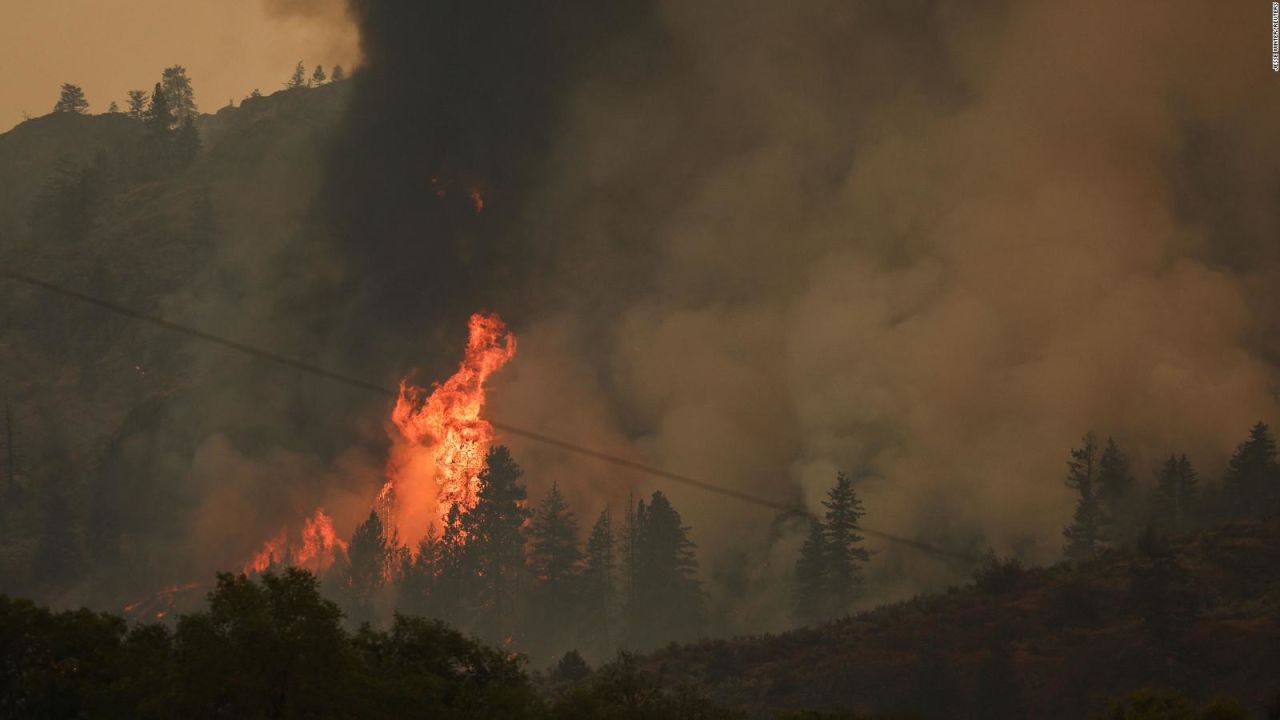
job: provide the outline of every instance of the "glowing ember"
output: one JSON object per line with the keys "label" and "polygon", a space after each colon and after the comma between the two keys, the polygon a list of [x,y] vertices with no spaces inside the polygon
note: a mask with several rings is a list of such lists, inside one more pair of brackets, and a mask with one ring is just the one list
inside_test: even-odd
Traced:
{"label": "glowing ember", "polygon": [[178,595],[199,587],[195,582],[182,584],[174,585],[162,589],[151,596],[135,601],[124,606],[123,613],[128,617],[135,619],[149,618],[158,620],[164,618],[172,609]]}
{"label": "glowing ember", "polygon": [[264,545],[242,569],[245,574],[260,574],[274,565],[292,565],[318,572],[326,569],[333,564],[339,551],[346,553],[347,543],[338,537],[333,528],[332,520],[321,508],[317,508],[313,515],[305,520],[302,530],[300,542],[289,547],[287,528],[282,528],[277,535],[268,540]]}
{"label": "glowing ember", "polygon": [[379,496],[378,506],[383,517],[413,549],[430,525],[444,519],[454,505],[465,511],[476,505],[479,480],[493,436],[493,426],[481,417],[486,395],[485,382],[514,356],[517,342],[498,315],[473,314],[469,322],[469,338],[463,359],[454,375],[429,391],[402,381],[392,420],[399,432],[388,465],[388,480]]}
{"label": "glowing ember", "polygon": [[470,190],[469,194],[476,212],[479,213],[483,211],[485,207],[484,197],[479,188],[473,186]]}

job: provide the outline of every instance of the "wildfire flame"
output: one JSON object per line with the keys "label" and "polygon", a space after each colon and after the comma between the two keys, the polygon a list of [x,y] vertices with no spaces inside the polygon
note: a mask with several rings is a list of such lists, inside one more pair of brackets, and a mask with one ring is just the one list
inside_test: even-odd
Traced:
{"label": "wildfire flame", "polygon": [[135,619],[163,619],[173,608],[176,601],[176,596],[197,588],[199,584],[192,582],[168,586],[148,597],[129,603],[123,607],[123,613],[128,617]]}
{"label": "wildfire flame", "polygon": [[[397,432],[387,467],[387,479],[374,504],[384,524],[388,535],[407,542],[411,552],[416,552],[417,542],[431,526],[444,520],[454,506],[465,512],[476,505],[481,473],[495,432],[491,424],[480,416],[486,400],[486,381],[516,354],[516,339],[497,314],[472,314],[467,345],[458,370],[444,382],[435,384],[430,391],[401,380],[399,396],[391,417]],[[349,546],[334,531],[332,520],[320,507],[303,524],[299,541],[291,544],[287,526],[271,537],[243,567],[244,574],[260,574],[275,565],[291,564],[318,572],[328,569]],[[477,190],[477,205],[483,206]]]}
{"label": "wildfire flame", "polygon": [[465,185],[461,183],[446,180],[442,180],[439,176],[432,176],[430,180],[430,190],[435,197],[443,200],[451,191],[458,190],[464,191],[477,214],[484,211],[486,204],[483,192],[480,186],[476,184]]}
{"label": "wildfire flame", "polygon": [[338,552],[346,553],[347,543],[337,536],[330,518],[322,508],[317,508],[311,517],[305,519],[299,542],[291,546],[288,542],[288,528],[283,528],[262,547],[242,569],[245,574],[263,573],[274,564],[290,564],[315,571],[327,569],[335,560]]}
{"label": "wildfire flame", "polygon": [[472,314],[469,323],[469,337],[463,359],[453,376],[428,391],[403,380],[391,420],[399,432],[387,467],[388,479],[379,496],[379,506],[384,509],[383,515],[412,549],[431,525],[446,518],[453,506],[465,511],[476,505],[479,481],[494,434],[492,425],[480,416],[486,400],[486,381],[516,354],[516,339],[497,314]]}

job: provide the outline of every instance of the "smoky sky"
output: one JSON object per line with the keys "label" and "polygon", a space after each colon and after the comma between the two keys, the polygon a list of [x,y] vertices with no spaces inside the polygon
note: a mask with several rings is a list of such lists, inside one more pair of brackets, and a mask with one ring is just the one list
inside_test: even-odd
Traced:
{"label": "smoky sky", "polygon": [[[1274,129],[1280,98],[1266,62],[1266,13],[1242,4],[863,1],[406,2],[351,0],[344,18],[358,27],[363,57],[337,121],[306,184],[306,212],[281,211],[272,236],[247,226],[231,255],[267,307],[244,319],[243,336],[275,348],[297,347],[324,364],[388,385],[416,366],[422,383],[442,379],[458,361],[469,312],[496,310],[514,326],[521,350],[494,380],[490,411],[502,421],[817,511],[838,469],[854,475],[872,527],[975,553],[989,546],[1039,563],[1058,559],[1072,500],[1061,483],[1068,450],[1090,429],[1129,450],[1141,481],[1167,452],[1187,452],[1209,481],[1255,420],[1276,421],[1279,144]],[[386,403],[238,367],[221,371],[230,388],[199,394],[159,424],[184,428],[196,538],[221,537],[231,517],[247,548],[322,501],[348,533],[380,484]],[[715,607],[733,608],[726,632],[786,624],[788,574],[804,528],[763,511],[509,437],[535,498],[555,480],[584,517],[661,488],[691,524]],[[968,571],[874,541],[870,601],[960,580]],[[205,299],[213,325],[227,328],[221,295]],[[275,13],[311,7],[276,1]]]}
{"label": "smoky sky", "polygon": [[[1266,129],[1277,108],[1260,47],[1247,47],[1265,18],[1207,3],[1150,4],[890,2],[654,2],[622,3],[350,3],[366,56],[322,185],[318,233],[342,259],[343,345],[350,363],[368,362],[361,352],[416,334],[432,348],[418,362],[438,377],[455,359],[466,313],[485,307],[505,314],[521,336],[521,354],[497,380],[492,407],[503,419],[814,509],[839,468],[858,476],[871,526],[976,551],[988,545],[1038,561],[1056,559],[1071,501],[1060,483],[1065,453],[1088,429],[1113,437],[1131,452],[1141,477],[1167,451],[1188,451],[1211,479],[1252,421],[1275,419],[1277,142]],[[780,542],[758,509],[732,506],[685,488],[665,487],[694,524],[708,574],[744,572],[723,549],[743,533],[763,545]],[[592,510],[663,485],[512,440],[536,490],[554,479]],[[947,575],[931,561],[884,546],[873,567],[904,585]],[[754,581],[780,587],[786,562],[775,562]],[[482,188],[487,207],[477,214],[460,188]]]}
{"label": "smoky sky", "polygon": [[560,2],[399,3],[371,1],[350,2],[349,13],[359,29],[364,60],[327,166],[319,200],[316,232],[344,257],[345,278],[339,291],[350,314],[340,341],[364,346],[418,332],[447,338],[458,348],[467,314],[483,307],[498,308],[517,321],[525,297],[540,290],[526,271],[538,252],[520,232],[521,212],[533,187],[544,176],[547,154],[574,84],[614,40],[634,30],[653,9],[639,0],[618,3]]}

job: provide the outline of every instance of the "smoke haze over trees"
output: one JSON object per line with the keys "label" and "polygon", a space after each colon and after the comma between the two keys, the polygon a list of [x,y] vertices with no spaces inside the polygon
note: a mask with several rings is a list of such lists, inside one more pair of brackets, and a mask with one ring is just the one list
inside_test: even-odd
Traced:
{"label": "smoke haze over trees", "polygon": [[[966,581],[973,568],[885,541],[864,526],[972,557],[992,549],[991,588],[1014,584],[1021,569],[1068,557],[1083,564],[1142,543],[1148,524],[1171,536],[1268,512],[1280,499],[1273,434],[1280,344],[1276,97],[1256,46],[1256,11],[1218,4],[1042,4],[808,0],[746,9],[730,0],[460,3],[361,0],[323,15],[359,28],[363,61],[327,81],[299,61],[288,92],[250,96],[240,107],[202,115],[195,100],[202,76],[173,64],[128,96],[126,114],[87,115],[83,89],[67,84],[55,112],[0,136],[0,262],[139,309],[391,387],[413,369],[428,384],[454,364],[468,313],[499,311],[521,337],[521,354],[496,381],[487,414],[506,422],[800,508],[784,516],[509,437],[482,514],[450,517],[410,553],[391,542],[369,502],[386,477],[386,399],[349,391],[5,284],[0,393],[13,398],[18,463],[0,514],[6,587],[57,604],[120,608],[146,592],[235,568],[272,533],[323,504],[351,548],[324,588],[354,620],[387,620],[393,607],[440,616],[497,644],[527,628],[541,653],[576,647],[593,663],[619,646],[787,628]],[[1196,610],[1180,595],[1184,572],[1149,542],[1125,583],[1149,641],[1172,654]],[[992,694],[1005,694],[1008,647],[981,648]],[[314,3],[268,2],[273,14],[314,13]],[[945,671],[919,660],[937,695],[947,695]]]}

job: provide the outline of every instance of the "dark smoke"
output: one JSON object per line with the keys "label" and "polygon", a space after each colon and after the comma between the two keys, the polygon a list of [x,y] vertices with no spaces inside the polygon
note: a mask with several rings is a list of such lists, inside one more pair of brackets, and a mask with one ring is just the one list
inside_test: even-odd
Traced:
{"label": "dark smoke", "polygon": [[[364,348],[403,346],[405,337],[425,336],[458,348],[467,313],[490,307],[518,323],[528,297],[542,290],[529,271],[543,249],[532,245],[522,227],[527,218],[527,202],[546,173],[547,157],[576,83],[588,75],[608,72],[597,64],[619,39],[643,26],[653,9],[643,0],[616,2],[404,2],[353,0],[349,10],[360,31],[364,61],[327,168],[321,192],[317,234],[328,239],[345,259],[339,296],[349,303],[341,341],[353,349],[348,358],[358,366],[368,360]],[[436,371],[446,369],[450,353],[440,352]],[[483,198],[483,211],[478,210],[472,192]]]}
{"label": "dark smoke", "polygon": [[[417,2],[351,0],[365,55],[324,158],[302,230],[273,247],[268,231],[234,227],[253,300],[277,303],[260,330],[250,316],[236,334],[383,384],[418,366],[422,382],[442,378],[456,361],[470,311],[499,311],[520,335],[520,355],[496,380],[492,412],[504,421],[815,510],[838,468],[856,475],[874,527],[971,552],[991,546],[1035,562],[1057,560],[1071,503],[1061,483],[1065,453],[1088,428],[1117,438],[1140,472],[1169,451],[1187,451],[1209,479],[1254,420],[1275,421],[1280,334],[1277,97],[1263,47],[1265,13],[1219,3],[1016,3],[933,0]],[[214,371],[205,392],[134,417],[183,436],[175,466],[194,466],[182,495],[209,539],[243,519],[244,494],[264,503],[259,531],[350,496],[347,531],[378,485],[385,403],[239,366]],[[635,491],[666,491],[691,523],[713,591],[746,630],[785,623],[787,578],[799,537],[759,511],[512,440],[535,495],[555,479],[584,516]],[[870,568],[877,599],[958,579],[936,561],[882,544]],[[114,477],[149,477],[124,442],[104,472]],[[265,224],[281,236],[295,231],[292,205]],[[133,525],[187,523],[138,512]],[[281,13],[306,4],[273,2]]]}
{"label": "dark smoke", "polygon": [[[507,420],[815,509],[838,467],[858,475],[875,526],[974,551],[988,544],[1034,561],[1055,560],[1070,502],[1061,485],[1062,457],[1087,428],[1116,436],[1142,467],[1170,447],[1191,451],[1211,474],[1249,423],[1276,413],[1275,172],[1255,159],[1278,155],[1261,119],[1276,106],[1257,86],[1264,69],[1223,38],[1248,36],[1249,14],[1193,3],[1172,12],[1156,3],[1105,10],[1092,5],[814,0],[800,3],[656,2],[625,3],[352,3],[366,58],[324,184],[316,235],[337,252],[343,281],[321,307],[346,307],[334,344],[348,365],[388,374],[415,363],[437,378],[454,359],[465,313],[487,307],[508,316],[522,337],[520,357],[500,379],[493,410]],[[755,509],[731,507],[679,488],[666,488],[688,512],[711,572],[782,590],[792,538],[775,543]],[[596,507],[642,481],[535,446],[516,446],[535,486],[558,478],[584,507]],[[887,594],[954,578],[933,562],[884,546],[874,570]],[[719,552],[745,533],[769,547],[764,565]],[[454,188],[477,184],[489,201],[480,215],[455,188],[435,198],[432,177]],[[785,615],[779,594],[751,591],[769,622]]]}

